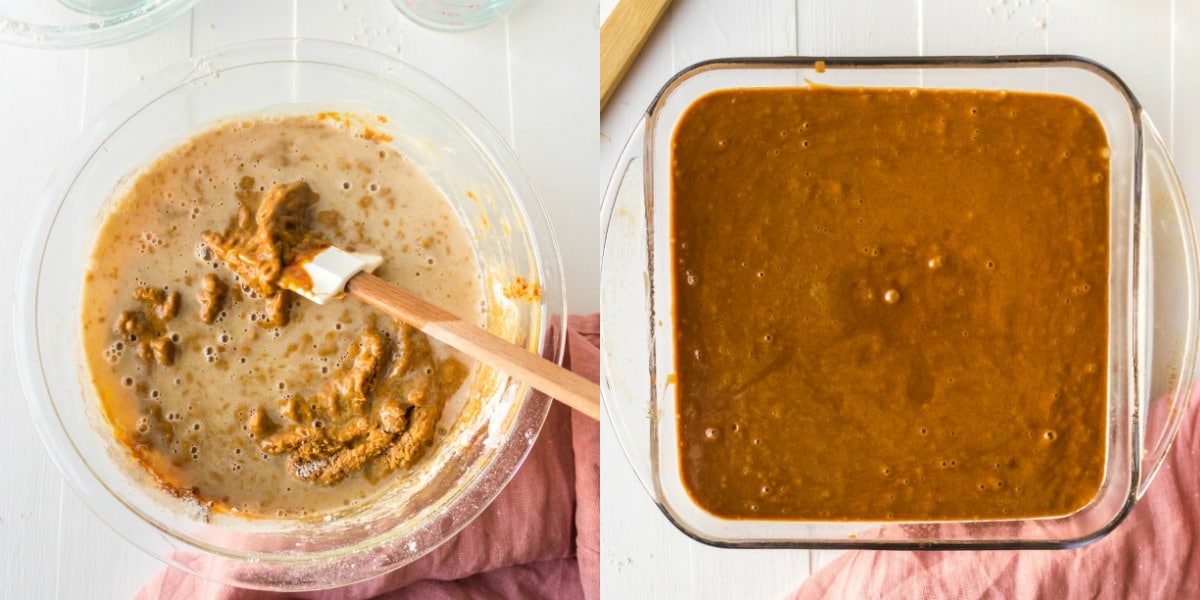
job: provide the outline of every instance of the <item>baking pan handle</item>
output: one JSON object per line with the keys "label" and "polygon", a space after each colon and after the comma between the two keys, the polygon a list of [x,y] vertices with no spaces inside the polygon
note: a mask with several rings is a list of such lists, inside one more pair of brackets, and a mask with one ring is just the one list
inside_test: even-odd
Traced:
{"label": "baking pan handle", "polygon": [[601,216],[603,227],[601,269],[601,380],[604,421],[615,433],[620,446],[642,485],[652,497],[651,454],[651,363],[653,349],[651,323],[644,317],[650,314],[648,229],[646,219],[643,162],[645,118],[638,123],[621,153],[605,193]]}
{"label": "baking pan handle", "polygon": [[1153,291],[1149,328],[1151,353],[1143,371],[1149,379],[1148,394],[1143,395],[1145,405],[1140,408],[1143,429],[1140,477],[1137,494],[1141,498],[1165,460],[1187,408],[1195,373],[1200,301],[1198,297],[1197,253],[1192,223],[1182,186],[1165,145],[1145,112],[1141,115],[1143,134],[1142,196],[1148,207],[1148,219],[1142,230],[1148,236],[1149,260],[1151,282],[1146,288]]}

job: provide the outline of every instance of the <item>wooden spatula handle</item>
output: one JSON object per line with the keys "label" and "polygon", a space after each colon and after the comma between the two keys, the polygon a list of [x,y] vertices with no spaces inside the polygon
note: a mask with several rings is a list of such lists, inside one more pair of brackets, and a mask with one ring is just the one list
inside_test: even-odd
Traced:
{"label": "wooden spatula handle", "polygon": [[600,391],[598,385],[554,363],[494,335],[479,327],[463,321],[453,314],[429,303],[369,273],[360,273],[349,280],[346,288],[348,293],[392,317],[406,322],[430,336],[451,346],[480,361],[493,366],[594,419],[600,419]]}

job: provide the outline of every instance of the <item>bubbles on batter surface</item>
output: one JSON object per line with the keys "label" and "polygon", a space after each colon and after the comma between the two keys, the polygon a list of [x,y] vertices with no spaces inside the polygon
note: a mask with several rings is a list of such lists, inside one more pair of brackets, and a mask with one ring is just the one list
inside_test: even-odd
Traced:
{"label": "bubbles on batter surface", "polygon": [[208,263],[214,260],[214,255],[210,247],[206,244],[202,242],[198,242],[194,249],[194,255],[200,261]]}
{"label": "bubbles on batter surface", "polygon": [[143,255],[152,253],[155,249],[164,247],[166,243],[152,232],[148,231],[143,231],[137,240],[137,247],[138,253]]}
{"label": "bubbles on batter surface", "polygon": [[122,358],[125,345],[122,340],[117,340],[112,343],[101,353],[106,362],[113,364],[117,363]]}

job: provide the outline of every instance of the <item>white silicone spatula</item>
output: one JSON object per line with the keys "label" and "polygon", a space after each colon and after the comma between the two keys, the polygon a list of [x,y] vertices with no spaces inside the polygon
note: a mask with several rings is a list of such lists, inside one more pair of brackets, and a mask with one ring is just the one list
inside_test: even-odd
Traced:
{"label": "white silicone spatula", "polygon": [[475,359],[492,366],[594,419],[599,419],[600,390],[598,385],[556,364],[460,319],[456,316],[371,274],[382,261],[378,255],[347,252],[331,246],[296,264],[285,266],[279,285],[320,304],[324,304],[347,293],[396,319],[404,321],[433,338],[459,350]]}

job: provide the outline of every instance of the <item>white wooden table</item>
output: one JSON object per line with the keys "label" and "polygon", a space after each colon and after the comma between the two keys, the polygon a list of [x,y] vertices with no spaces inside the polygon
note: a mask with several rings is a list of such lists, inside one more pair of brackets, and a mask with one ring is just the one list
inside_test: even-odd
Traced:
{"label": "white wooden table", "polygon": [[[740,2],[727,0],[676,0],[601,117],[600,178],[606,183],[623,144],[653,96],[672,74],[700,60],[731,56],[880,56],[1067,53],[1091,57],[1117,71],[1147,108],[1171,150],[1195,214],[1200,203],[1200,43],[1200,3],[1190,0],[759,0]],[[602,427],[602,588],[605,598],[779,598],[798,586],[808,575],[840,554],[832,551],[722,550],[695,543],[672,527],[641,488],[608,427]]]}
{"label": "white wooden table", "polygon": [[[253,0],[203,0],[188,14],[144,38],[120,46],[88,51],[54,51],[0,46],[0,180],[8,191],[0,199],[0,255],[11,258],[0,262],[0,282],[16,280],[15,259],[45,183],[65,149],[72,145],[86,123],[126,90],[167,65],[229,44],[263,38],[308,37],[356,43],[399,57],[436,76],[478,108],[516,149],[538,188],[561,244],[568,286],[568,308],[577,314],[598,311],[599,233],[596,219],[601,191],[595,177],[597,166],[598,29],[594,2],[587,0],[520,0],[514,12],[489,28],[460,35],[429,32],[404,20],[387,0]],[[22,350],[12,344],[13,291],[0,292],[0,543],[0,598],[128,598],[161,566],[100,522],[64,483],[34,431],[16,375]]]}

